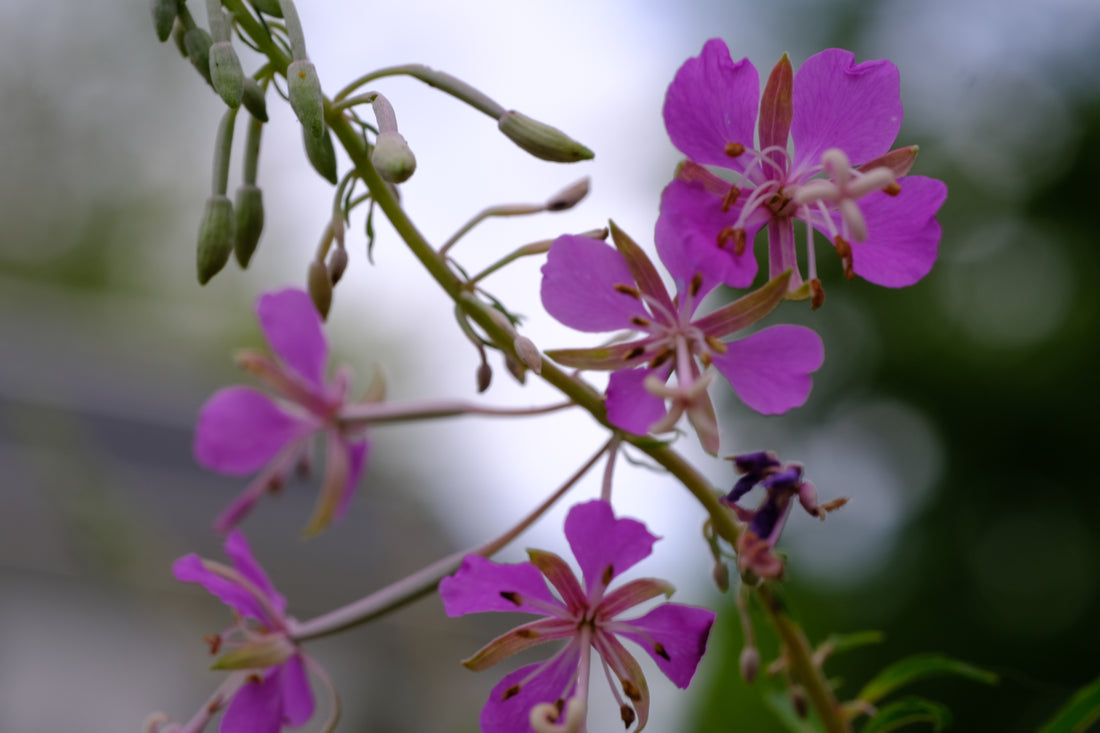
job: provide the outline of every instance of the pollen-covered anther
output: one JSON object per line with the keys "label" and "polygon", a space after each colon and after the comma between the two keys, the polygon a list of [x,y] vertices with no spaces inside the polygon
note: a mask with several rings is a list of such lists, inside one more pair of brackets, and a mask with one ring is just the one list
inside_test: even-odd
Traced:
{"label": "pollen-covered anther", "polygon": [[736,186],[731,186],[723,198],[721,205],[721,209],[723,213],[727,213],[739,197],[741,193],[741,189]]}
{"label": "pollen-covered anther", "polygon": [[734,158],[738,157],[744,153],[746,149],[743,144],[734,142],[727,142],[724,148],[725,155]]}
{"label": "pollen-covered anther", "polygon": [[811,293],[811,306],[812,310],[816,310],[822,306],[825,301],[825,291],[819,278],[814,278],[810,281]]}
{"label": "pollen-covered anther", "polygon": [[641,298],[641,293],[637,288],[621,283],[616,283],[613,287],[614,290],[618,292],[640,300]]}
{"label": "pollen-covered anther", "polygon": [[626,729],[629,729],[636,719],[636,713],[630,706],[623,704],[620,709],[621,720],[622,720]]}
{"label": "pollen-covered anther", "polygon": [[881,190],[886,194],[890,196],[898,196],[901,192],[901,188],[899,184],[895,181],[893,181]]}
{"label": "pollen-covered anther", "polygon": [[629,699],[635,702],[638,702],[642,700],[642,695],[638,687],[631,681],[627,679],[621,679],[621,681],[623,692]]}

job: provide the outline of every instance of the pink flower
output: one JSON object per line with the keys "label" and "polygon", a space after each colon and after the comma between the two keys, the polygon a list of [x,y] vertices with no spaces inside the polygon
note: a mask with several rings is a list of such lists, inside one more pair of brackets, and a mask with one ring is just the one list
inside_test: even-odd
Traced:
{"label": "pink flower", "polygon": [[277,592],[264,571],[255,560],[243,535],[233,530],[226,539],[225,549],[232,562],[231,567],[190,554],[180,558],[172,567],[177,580],[198,583],[234,610],[237,620],[234,626],[210,640],[213,653],[224,647],[231,649],[214,664],[215,668],[237,670],[240,683],[222,719],[219,733],[277,733],[285,726],[295,727],[305,723],[313,716],[315,704],[305,669],[306,659],[289,637],[285,598]]}
{"label": "pink flower", "polygon": [[[681,244],[658,231],[657,250],[678,285],[676,297],[670,296],[652,262],[631,239],[612,224],[612,234],[617,250],[596,239],[565,234],[554,242],[542,271],[541,300],[549,313],[566,325],[588,333],[628,329],[640,336],[609,347],[548,351],[548,355],[560,363],[578,368],[613,370],[607,392],[607,417],[612,424],[636,434],[669,431],[686,411],[706,451],[718,453],[718,437],[714,410],[706,391],[711,376],[702,374],[697,359],[705,368],[713,364],[748,406],[763,414],[780,414],[806,401],[812,385],[811,375],[823,362],[823,345],[816,333],[806,327],[787,325],[769,327],[737,341],[720,340],[762,319],[785,297],[787,277],[785,273],[761,289],[707,315],[696,317],[696,311],[703,299],[719,282],[708,269],[701,269]],[[674,388],[665,385],[674,372],[678,382]],[[671,400],[672,410],[666,408],[666,399]]]}
{"label": "pink flower", "polygon": [[322,323],[308,295],[301,290],[289,289],[260,296],[256,305],[257,315],[275,360],[254,352],[244,352],[237,360],[275,391],[277,399],[251,387],[237,386],[220,389],[201,408],[194,441],[194,453],[201,466],[229,475],[245,475],[261,470],[246,489],[218,518],[215,526],[224,533],[238,524],[263,494],[279,489],[290,473],[306,459],[314,434],[323,433],[326,440],[326,469],[320,496],[306,533],[318,532],[333,518],[343,515],[363,471],[369,446],[361,431],[346,430],[336,418],[347,400],[349,375],[339,370],[332,381],[325,381],[328,348],[322,329]]}
{"label": "pink flower", "polygon": [[[897,68],[886,59],[854,65],[852,53],[832,48],[810,57],[794,75],[786,55],[773,69],[761,98],[757,71],[747,59],[734,63],[724,42],[715,38],[680,68],[668,90],[664,107],[666,127],[674,145],[690,159],[664,193],[657,233],[687,247],[700,268],[713,272],[728,285],[741,288],[751,284],[757,269],[752,243],[757,232],[767,226],[771,277],[792,268],[791,290],[803,285],[796,261],[794,219],[806,222],[809,272],[816,308],[824,298],[817,277],[811,234],[815,228],[834,243],[849,278],[857,274],[874,283],[894,287],[911,285],[928,273],[936,259],[941,230],[935,216],[946,197],[946,187],[940,180],[906,175],[916,155],[916,146],[890,151],[903,117]],[[726,168],[734,175],[732,184],[703,169],[703,165]]]}
{"label": "pink flower", "polygon": [[687,687],[702,656],[715,614],[707,609],[666,602],[637,619],[622,618],[624,612],[659,595],[672,596],[673,588],[666,582],[654,579],[636,579],[609,591],[610,582],[649,555],[656,540],[640,521],[615,518],[611,506],[602,500],[573,506],[565,521],[565,534],[583,573],[583,585],[562,558],[547,552],[529,550],[530,563],[504,565],[473,555],[467,557],[455,575],[440,582],[439,591],[449,617],[488,611],[520,611],[542,616],[493,640],[463,664],[478,672],[518,652],[552,640],[566,640],[566,644],[546,662],[527,665],[507,675],[493,689],[479,719],[483,733],[527,733],[567,722],[570,730],[582,729],[591,670],[591,649],[597,650],[607,681],[618,680],[623,695],[611,684],[626,727],[637,721],[639,732],[648,720],[649,692],[638,662],[619,640],[626,638],[644,648],[665,675],[682,689]]}

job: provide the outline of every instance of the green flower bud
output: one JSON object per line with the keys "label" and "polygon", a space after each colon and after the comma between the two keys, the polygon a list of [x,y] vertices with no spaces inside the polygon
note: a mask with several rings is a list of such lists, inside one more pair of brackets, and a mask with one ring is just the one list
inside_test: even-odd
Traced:
{"label": "green flower bud", "polygon": [[215,43],[210,47],[209,58],[211,81],[215,89],[229,107],[235,108],[240,106],[243,97],[244,85],[244,76],[239,59],[230,42],[224,41]]}
{"label": "green flower bud", "polygon": [[237,191],[234,209],[235,213],[235,225],[234,252],[237,260],[242,268],[247,268],[251,258],[256,249],[262,232],[264,220],[264,213],[261,189],[254,185],[248,184],[242,184]]}
{"label": "green flower bud", "polygon": [[172,39],[176,46],[179,52],[184,59],[188,58],[188,52],[185,41],[185,38],[187,30],[177,17],[172,28]]}
{"label": "green flower bud", "polygon": [[402,183],[410,178],[416,167],[416,160],[404,137],[400,133],[393,131],[382,131],[377,137],[371,156],[371,162],[384,180],[394,183]]}
{"label": "green flower bud", "polygon": [[261,669],[271,667],[281,664],[296,652],[294,644],[282,633],[265,635],[255,640],[251,640],[219,657],[212,666],[212,669],[222,670]]}
{"label": "green flower bud", "polygon": [[307,60],[299,60],[291,63],[287,68],[288,95],[293,110],[306,131],[314,138],[321,138],[325,128],[322,89],[313,64]]}
{"label": "green flower bud", "polygon": [[187,51],[187,55],[192,64],[208,83],[213,84],[210,72],[210,51],[213,41],[209,33],[200,27],[194,27],[187,31],[184,37],[184,43]]}
{"label": "green flower bud", "polygon": [[231,201],[225,195],[212,195],[207,199],[199,233],[197,253],[197,274],[200,285],[204,285],[225,266],[234,246],[234,215]]}
{"label": "green flower bud", "polygon": [[535,157],[552,162],[573,162],[594,158],[594,153],[556,128],[537,121],[519,112],[512,110],[506,112],[499,118],[498,127],[503,133],[520,147]]}
{"label": "green flower bud", "polygon": [[242,103],[251,115],[255,118],[266,123],[269,119],[266,108],[266,97],[263,89],[255,79],[249,76],[243,76],[243,86]]}
{"label": "green flower bud", "polygon": [[284,16],[278,0],[250,0],[251,5],[258,11],[271,16],[281,18]]}
{"label": "green flower bud", "polygon": [[313,303],[322,319],[327,318],[332,302],[333,293],[332,282],[326,266],[321,262],[315,259],[310,262],[307,277],[308,290]]}
{"label": "green flower bud", "polygon": [[335,151],[329,131],[325,129],[320,137],[314,137],[303,127],[303,140],[305,149],[310,162],[320,175],[334,185],[338,183],[336,158]]}
{"label": "green flower bud", "polygon": [[151,8],[154,25],[158,39],[162,42],[166,41],[172,33],[173,26],[178,13],[178,0],[152,0],[151,4]]}

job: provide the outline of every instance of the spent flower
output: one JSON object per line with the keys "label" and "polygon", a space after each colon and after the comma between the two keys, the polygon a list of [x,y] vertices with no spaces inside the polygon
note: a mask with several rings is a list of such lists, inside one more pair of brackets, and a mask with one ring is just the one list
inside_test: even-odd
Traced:
{"label": "spent flower", "polygon": [[703,654],[715,614],[707,609],[667,602],[634,619],[622,615],[636,606],[662,595],[670,597],[675,589],[665,581],[647,578],[630,581],[612,590],[611,582],[650,554],[656,539],[640,521],[615,517],[610,504],[599,500],[573,506],[565,520],[565,535],[581,569],[583,583],[563,559],[549,552],[529,550],[530,563],[499,564],[474,554],[467,557],[456,574],[440,582],[439,591],[448,616],[495,611],[519,611],[542,616],[493,640],[463,664],[472,670],[481,671],[514,654],[549,641],[562,640],[567,643],[547,661],[528,665],[506,675],[493,689],[479,719],[483,733],[524,733],[556,730],[583,731],[592,661],[591,651],[595,648],[627,729],[636,721],[638,731],[645,727],[649,710],[649,689],[638,662],[620,641],[624,638],[642,647],[672,682],[686,689]]}

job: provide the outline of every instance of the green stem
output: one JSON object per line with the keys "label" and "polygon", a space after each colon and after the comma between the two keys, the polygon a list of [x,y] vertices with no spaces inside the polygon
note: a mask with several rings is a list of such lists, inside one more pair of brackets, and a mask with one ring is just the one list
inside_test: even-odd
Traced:
{"label": "green stem", "polygon": [[453,96],[496,120],[506,111],[504,107],[470,85],[444,72],[438,71],[421,64],[407,64],[380,69],[357,78],[342,89],[334,96],[334,101],[339,102],[358,89],[374,80],[390,76],[405,75],[415,78]]}
{"label": "green stem", "polygon": [[217,129],[212,182],[212,194],[224,196],[227,192],[230,160],[237,108],[230,108],[224,114]]}

